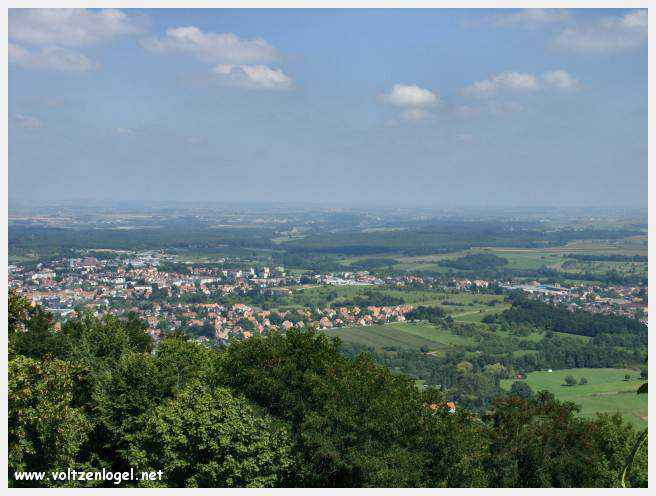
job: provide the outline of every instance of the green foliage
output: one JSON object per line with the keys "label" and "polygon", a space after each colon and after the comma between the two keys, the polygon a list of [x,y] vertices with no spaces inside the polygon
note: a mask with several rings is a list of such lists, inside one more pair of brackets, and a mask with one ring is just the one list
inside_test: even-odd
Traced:
{"label": "green foliage", "polygon": [[426,320],[432,323],[439,323],[444,318],[446,314],[443,308],[439,307],[433,307],[419,306],[406,314],[406,319],[411,320]]}
{"label": "green foliage", "polygon": [[95,374],[92,396],[90,403],[95,421],[93,444],[90,449],[93,454],[112,453],[110,460],[95,460],[98,465],[108,465],[113,470],[129,470],[131,462],[127,452],[132,437],[141,429],[145,417],[164,399],[172,396],[173,386],[159,366],[155,357],[147,354],[133,352],[122,355],[112,367],[104,368]]}
{"label": "green foliage", "polygon": [[[592,421],[587,421],[577,417],[575,404],[557,402],[550,393],[540,392],[534,400],[527,400],[514,396],[499,399],[495,404],[494,409],[486,418],[486,422],[494,427],[490,432],[491,437],[489,471],[495,486],[508,487],[616,487],[620,484],[618,467],[621,467],[635,436],[633,428],[623,422],[619,415],[611,416],[603,415]],[[640,477],[646,476],[646,471],[640,470]]]}
{"label": "green foliage", "polygon": [[16,332],[21,331],[29,317],[29,313],[30,305],[29,300],[19,295],[13,291],[10,291],[8,297],[8,332],[10,336]]}
{"label": "green foliage", "polygon": [[91,426],[82,409],[73,405],[73,385],[77,371],[74,366],[60,360],[40,361],[20,356],[9,361],[8,414],[8,446],[9,479],[10,485],[22,485],[20,481],[14,480],[13,475],[15,471],[65,470],[78,465],[81,448],[86,441]]}
{"label": "green foliage", "polygon": [[[339,354],[338,343],[320,334],[291,331],[286,334],[252,339],[230,346],[225,353],[223,379],[228,385],[242,392],[250,399],[273,415],[291,424],[298,459],[290,485],[301,485],[340,487],[420,486],[428,484],[424,470],[429,459],[422,446],[427,446],[428,425],[437,421],[426,409],[413,382],[405,377],[393,375],[362,355],[352,362]],[[438,471],[434,466],[434,476],[440,478],[439,484],[450,484],[451,473]],[[458,477],[476,479],[475,475],[458,472]]]}
{"label": "green foliage", "polygon": [[357,294],[352,298],[348,298],[332,303],[331,306],[351,306],[365,307],[372,306],[396,306],[405,304],[405,298],[394,296],[380,291],[366,290],[361,294]]}
{"label": "green foliage", "polygon": [[284,427],[266,415],[259,415],[251,405],[243,399],[235,398],[229,390],[224,388],[212,389],[198,382],[191,382],[174,398],[168,400],[151,411],[143,427],[135,437],[130,452],[130,460],[141,470],[162,471],[165,477],[155,484],[170,487],[272,487],[280,484],[291,465],[292,457],[290,435]]}
{"label": "green foliage", "polygon": [[149,352],[153,347],[152,338],[145,332],[146,326],[134,316],[129,316],[127,321],[122,321],[113,316],[107,316],[102,319],[97,319],[90,315],[84,315],[79,318],[68,321],[57,336],[57,350],[63,358],[74,359],[85,359],[100,362],[114,362],[123,354],[130,351]]}
{"label": "green foliage", "polygon": [[522,398],[526,400],[533,398],[534,393],[530,386],[526,382],[522,381],[516,381],[512,383],[510,390],[510,394]]}
{"label": "green foliage", "polygon": [[521,295],[515,295],[511,298],[513,307],[499,314],[487,316],[484,320],[489,323],[524,323],[547,330],[586,336],[596,336],[600,334],[627,334],[636,336],[645,346],[647,342],[647,327],[638,320],[616,315],[608,315],[591,313],[583,310],[570,311],[563,305],[552,305],[536,300],[527,298]]}
{"label": "green foliage", "polygon": [[[646,428],[638,437],[628,457],[621,474],[621,481],[622,487],[626,487],[629,485],[633,485],[637,487],[647,487],[647,479],[641,475],[645,472],[646,457],[639,455],[645,453],[640,451],[642,447],[647,440],[648,435],[648,431]],[[648,394],[648,383],[644,383],[637,389],[637,394]],[[642,471],[636,474],[636,472],[630,472],[634,465],[642,463]]]}
{"label": "green foliage", "polygon": [[[99,319],[86,315],[68,322],[60,332],[54,332],[48,315],[16,299],[10,306],[10,338],[13,348],[31,356],[13,353],[9,363],[9,480],[15,470],[63,470],[67,468],[163,471],[161,486],[261,487],[278,486],[344,487],[619,486],[619,472],[638,436],[619,416],[580,419],[573,404],[560,403],[544,392],[531,400],[523,387],[513,385],[514,394],[498,398],[500,378],[511,377],[507,364],[491,354],[459,352],[446,356],[444,365],[417,350],[396,352],[396,359],[419,360],[449,386],[449,390],[419,390],[410,376],[392,373],[364,353],[351,358],[342,355],[339,341],[315,332],[289,331],[232,343],[224,348],[207,348],[176,332],[160,342],[154,350],[139,320]],[[646,485],[646,454],[638,449],[629,478],[632,486]],[[457,412],[450,413],[445,401],[456,400]],[[490,410],[482,419],[468,409]],[[48,480],[25,485],[51,485]]]}

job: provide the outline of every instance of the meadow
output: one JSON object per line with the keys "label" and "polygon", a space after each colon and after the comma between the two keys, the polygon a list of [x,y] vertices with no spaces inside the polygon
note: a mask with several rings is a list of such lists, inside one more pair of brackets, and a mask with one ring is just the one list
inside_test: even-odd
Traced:
{"label": "meadow", "polygon": [[338,337],[344,342],[353,343],[379,349],[391,348],[419,350],[424,346],[430,351],[440,350],[453,346],[470,344],[469,339],[454,334],[438,326],[428,323],[410,323],[400,322],[362,327],[345,327],[321,331],[330,337]]}
{"label": "meadow", "polygon": [[[639,428],[645,428],[647,424],[647,410],[648,406],[647,395],[637,395],[636,391],[643,382],[638,371],[630,369],[614,369],[602,368],[596,369],[582,368],[576,369],[553,370],[553,372],[543,371],[534,372],[527,374],[526,383],[535,391],[546,390],[552,392],[559,400],[574,402],[581,407],[580,416],[591,417],[598,413],[611,413],[619,412],[627,420]],[[588,383],[584,385],[566,386],[564,378],[568,375],[572,375],[578,382],[582,378],[586,378]],[[514,380],[504,380],[501,384],[502,388],[509,390]],[[627,374],[632,378],[627,381],[623,379]]]}

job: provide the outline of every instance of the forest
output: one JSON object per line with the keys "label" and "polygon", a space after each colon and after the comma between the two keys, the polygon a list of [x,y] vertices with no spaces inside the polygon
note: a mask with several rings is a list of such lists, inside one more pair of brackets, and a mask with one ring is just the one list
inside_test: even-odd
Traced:
{"label": "forest", "polygon": [[642,344],[647,345],[647,326],[638,320],[616,315],[595,314],[579,309],[569,310],[563,305],[552,305],[533,299],[528,298],[520,294],[509,296],[513,306],[501,314],[488,316],[483,320],[488,323],[520,323],[547,330],[592,337],[602,334],[611,334],[615,336],[628,333],[639,339]]}

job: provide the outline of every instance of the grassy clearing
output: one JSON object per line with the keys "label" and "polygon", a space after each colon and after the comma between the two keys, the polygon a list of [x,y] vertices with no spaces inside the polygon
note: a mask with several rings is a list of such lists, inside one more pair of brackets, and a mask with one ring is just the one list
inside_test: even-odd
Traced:
{"label": "grassy clearing", "polygon": [[491,301],[502,301],[504,297],[495,295],[455,294],[438,292],[431,290],[404,290],[384,288],[379,286],[369,285],[365,286],[319,286],[309,287],[297,292],[288,298],[284,305],[323,306],[351,301],[358,296],[362,296],[366,293],[371,292],[403,299],[406,304],[417,306],[421,305],[428,306],[441,306],[445,301],[453,304],[443,306],[448,313],[457,313],[482,308],[491,309],[486,304]]}
{"label": "grassy clearing", "polygon": [[376,325],[378,326],[358,327],[351,327],[339,328],[321,331],[332,337],[338,337],[344,342],[353,343],[379,349],[380,348],[390,348],[419,350],[423,345],[430,349],[436,347],[436,342],[409,333],[400,331],[390,325]]}
{"label": "grassy clearing", "polygon": [[512,305],[505,303],[491,307],[487,306],[471,309],[463,309],[464,311],[452,314],[453,319],[458,322],[469,323],[481,322],[483,318],[489,315],[500,313],[507,309]]}
{"label": "grassy clearing", "polygon": [[[639,378],[639,372],[628,369],[566,369],[550,372],[543,371],[528,373],[526,381],[534,391],[547,390],[551,392],[560,400],[573,402],[581,406],[581,415],[590,417],[597,413],[611,413],[619,412],[627,420],[639,428],[647,427],[647,395],[637,395],[636,390],[645,381]],[[571,375],[579,381],[584,376],[588,381],[587,385],[564,386],[566,375]],[[504,380],[501,385],[504,389],[509,389],[514,380]],[[626,373],[632,378],[628,381],[623,380]]]}
{"label": "grassy clearing", "polygon": [[393,323],[361,327],[351,327],[339,328],[321,331],[330,336],[339,337],[343,341],[378,348],[392,348],[419,350],[424,345],[431,351],[448,347],[469,344],[468,338],[455,335],[441,328],[428,323]]}

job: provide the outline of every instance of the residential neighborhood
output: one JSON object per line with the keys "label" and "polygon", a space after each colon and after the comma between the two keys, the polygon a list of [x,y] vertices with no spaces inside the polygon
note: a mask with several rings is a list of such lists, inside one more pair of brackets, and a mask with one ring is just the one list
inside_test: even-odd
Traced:
{"label": "residential neighborhood", "polygon": [[461,293],[497,293],[521,291],[530,296],[552,304],[565,304],[570,310],[581,309],[596,313],[615,314],[638,318],[647,323],[647,308],[644,297],[646,291],[642,287],[578,285],[568,287],[538,283],[456,278],[439,278],[416,275],[377,276],[365,271],[329,273],[311,275],[288,272],[284,267],[226,267],[238,265],[235,260],[222,260],[224,264],[180,263],[177,256],[161,251],[131,252],[120,258],[97,258],[91,255],[40,263],[29,269],[17,264],[9,265],[9,287],[27,295],[34,304],[39,304],[53,314],[58,325],[84,311],[96,316],[112,315],[123,317],[134,314],[148,324],[148,332],[157,340],[168,332],[178,329],[186,331],[200,341],[226,341],[231,338],[245,339],[255,335],[292,329],[322,329],[402,322],[414,307],[409,304],[352,306],[326,306],[279,308],[258,304],[259,299],[292,296],[309,288],[337,286],[367,286],[375,288],[419,288]]}

